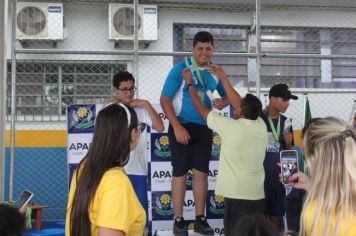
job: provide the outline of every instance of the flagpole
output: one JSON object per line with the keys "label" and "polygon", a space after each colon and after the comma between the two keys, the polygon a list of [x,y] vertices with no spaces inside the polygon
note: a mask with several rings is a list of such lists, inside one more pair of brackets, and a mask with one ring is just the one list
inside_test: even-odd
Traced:
{"label": "flagpole", "polygon": [[305,92],[302,94],[306,97],[304,97],[304,101],[303,116],[303,127],[304,127],[306,123],[306,118],[305,120],[306,114],[306,106],[308,99],[307,92]]}
{"label": "flagpole", "polygon": [[264,94],[264,99],[265,107],[267,110],[267,100],[268,94],[266,94],[268,93]]}
{"label": "flagpole", "polygon": [[353,100],[353,105],[352,110],[350,115],[349,124],[352,125],[353,124],[353,120],[354,114],[356,111],[356,99]]}

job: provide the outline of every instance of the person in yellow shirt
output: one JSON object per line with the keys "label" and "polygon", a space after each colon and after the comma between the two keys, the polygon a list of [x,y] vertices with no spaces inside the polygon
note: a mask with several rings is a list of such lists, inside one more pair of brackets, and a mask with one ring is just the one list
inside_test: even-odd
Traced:
{"label": "person in yellow shirt", "polygon": [[69,196],[66,218],[66,236],[139,236],[143,235],[146,218],[145,212],[138,200],[130,181],[124,171],[123,166],[128,162],[131,150],[136,147],[138,138],[138,132],[137,127],[138,123],[136,114],[134,110],[128,106],[119,103],[115,103],[107,106],[100,111],[96,119],[94,134],[93,139],[88,152],[84,159],[80,162],[77,170],[73,176]]}
{"label": "person in yellow shirt", "polygon": [[355,130],[349,127],[345,121],[332,117],[314,119],[308,125],[302,140],[303,151],[306,157],[305,168],[306,166],[306,175],[300,172],[293,175],[293,177],[298,179],[297,183],[292,184],[292,187],[307,190],[306,198],[302,212],[300,235],[305,236],[352,236],[356,235],[356,137]]}

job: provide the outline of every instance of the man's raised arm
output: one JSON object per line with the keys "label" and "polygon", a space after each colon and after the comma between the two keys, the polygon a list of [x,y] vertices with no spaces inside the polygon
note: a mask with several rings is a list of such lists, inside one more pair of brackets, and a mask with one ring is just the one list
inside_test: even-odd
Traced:
{"label": "man's raised arm", "polygon": [[210,111],[209,109],[205,107],[203,103],[201,101],[192,83],[192,76],[191,71],[187,68],[183,70],[182,75],[186,83],[187,88],[189,91],[189,92],[192,102],[196,109],[199,115],[205,120],[207,120],[207,117]]}
{"label": "man's raised arm", "polygon": [[238,93],[233,87],[229,81],[224,71],[221,67],[221,66],[213,64],[209,68],[209,72],[216,75],[221,82],[225,90],[227,98],[229,99],[230,103],[235,110],[240,109],[241,97]]}

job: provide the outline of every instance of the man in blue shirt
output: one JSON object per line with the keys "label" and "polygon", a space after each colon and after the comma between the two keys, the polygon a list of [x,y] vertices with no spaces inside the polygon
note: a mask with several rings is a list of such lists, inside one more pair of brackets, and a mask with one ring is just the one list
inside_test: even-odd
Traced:
{"label": "man in blue shirt", "polygon": [[[204,235],[214,235],[214,231],[208,224],[204,215],[208,187],[207,178],[209,170],[209,160],[211,155],[212,139],[212,132],[207,126],[206,121],[199,116],[191,100],[187,86],[194,86],[201,100],[207,108],[211,109],[212,102],[214,107],[221,109],[228,104],[228,100],[225,96],[225,92],[222,85],[216,76],[209,73],[208,68],[211,59],[213,55],[214,47],[213,37],[209,32],[201,31],[196,34],[193,41],[192,56],[176,64],[171,70],[165,82],[160,99],[161,105],[170,123],[168,133],[170,141],[170,147],[172,159],[173,174],[172,183],[172,194],[174,213],[174,221],[173,230],[175,235],[188,235],[187,229],[184,223],[183,212],[183,206],[186,189],[186,175],[189,169],[193,169],[193,192],[195,204],[195,211],[196,219],[194,223],[194,231]],[[182,76],[182,72],[185,68],[189,68],[192,73],[192,84],[186,85]],[[216,89],[222,98],[211,101],[207,95],[208,90],[213,93]]]}

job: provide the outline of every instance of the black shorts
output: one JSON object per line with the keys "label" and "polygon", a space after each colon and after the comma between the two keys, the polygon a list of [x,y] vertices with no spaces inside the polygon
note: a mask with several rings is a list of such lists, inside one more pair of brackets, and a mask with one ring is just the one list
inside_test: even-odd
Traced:
{"label": "black shorts", "polygon": [[173,127],[169,126],[168,132],[172,162],[173,172],[173,176],[176,177],[184,176],[188,171],[193,168],[197,170],[208,174],[209,170],[209,162],[211,154],[212,148],[212,130],[207,127],[208,126],[194,124],[188,123],[190,124],[181,124],[187,130],[191,137],[188,144],[185,145],[178,143],[175,137]]}

